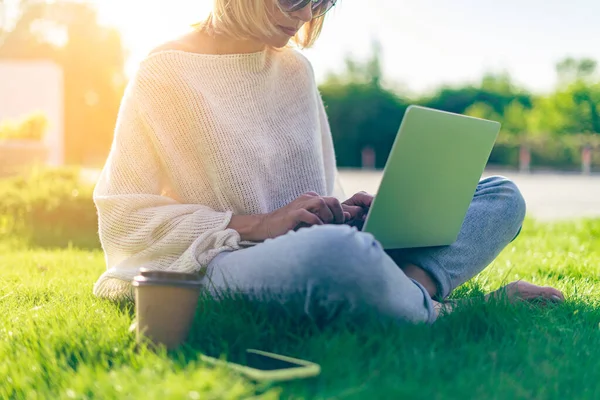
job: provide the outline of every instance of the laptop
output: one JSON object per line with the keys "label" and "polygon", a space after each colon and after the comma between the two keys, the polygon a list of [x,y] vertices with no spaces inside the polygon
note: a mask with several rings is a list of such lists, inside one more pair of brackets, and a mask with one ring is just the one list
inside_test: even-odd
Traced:
{"label": "laptop", "polygon": [[410,106],[406,111],[385,167],[380,185],[361,231],[370,233],[380,242],[384,249],[393,249],[444,246],[454,243],[457,239],[467,212],[500,130],[500,123],[418,106]]}

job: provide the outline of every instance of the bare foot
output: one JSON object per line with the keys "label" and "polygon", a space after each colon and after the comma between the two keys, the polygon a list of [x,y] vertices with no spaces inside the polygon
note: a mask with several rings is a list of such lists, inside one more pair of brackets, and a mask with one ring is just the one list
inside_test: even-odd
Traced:
{"label": "bare foot", "polygon": [[500,299],[505,298],[511,303],[522,301],[544,300],[555,303],[560,303],[565,301],[564,294],[555,288],[538,286],[524,281],[515,281],[487,295],[486,296],[486,300],[493,298]]}
{"label": "bare foot", "polygon": [[[561,303],[565,301],[564,294],[555,288],[538,286],[524,281],[515,281],[485,296],[486,301],[491,298],[500,299],[506,299],[513,304],[520,301],[530,301],[543,300],[554,303]],[[462,303],[473,300],[471,299],[462,299],[458,300],[446,300],[442,302],[433,301],[434,307],[436,314],[436,318],[442,315],[446,315],[451,313],[459,302]]]}

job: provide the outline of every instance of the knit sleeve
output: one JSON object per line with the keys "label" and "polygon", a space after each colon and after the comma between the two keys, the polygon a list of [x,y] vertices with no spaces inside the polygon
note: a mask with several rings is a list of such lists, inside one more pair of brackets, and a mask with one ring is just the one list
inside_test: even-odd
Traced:
{"label": "knit sleeve", "polygon": [[200,204],[182,204],[163,193],[165,178],[154,142],[156,136],[164,127],[160,126],[161,116],[153,116],[151,124],[142,111],[140,95],[134,82],[128,89],[124,97],[116,126],[113,144],[108,158],[94,191],[94,201],[98,212],[100,240],[105,254],[107,270],[99,279],[94,288],[94,294],[100,297],[115,299],[132,296],[131,282],[141,267],[162,270],[173,270],[183,272],[200,272],[219,251],[239,249],[240,237],[236,231],[227,228],[232,212],[218,212]]}

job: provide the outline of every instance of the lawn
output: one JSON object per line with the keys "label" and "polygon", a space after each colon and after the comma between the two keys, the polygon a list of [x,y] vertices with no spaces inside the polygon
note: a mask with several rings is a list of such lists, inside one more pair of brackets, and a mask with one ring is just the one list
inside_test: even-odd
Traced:
{"label": "lawn", "polygon": [[[501,283],[519,279],[556,286],[565,292],[569,300],[561,306],[544,307],[527,304],[515,305],[473,303],[436,322],[433,326],[405,326],[372,320],[351,321],[343,318],[325,326],[273,307],[259,307],[236,300],[218,304],[207,300],[201,301],[191,339],[183,350],[169,354],[136,347],[134,337],[127,331],[134,317],[130,307],[97,299],[90,294],[93,283],[104,269],[102,252],[95,250],[28,248],[17,241],[0,243],[0,398],[55,399],[111,398],[180,399],[295,398],[344,399],[418,398],[427,399],[600,398],[600,220],[543,225],[529,220],[523,233],[487,271],[457,291],[456,297],[470,297],[498,287]],[[213,355],[227,354],[234,359],[249,347],[287,354],[318,362],[324,370],[319,378],[285,384],[255,384],[226,371],[204,366],[198,360],[198,351]]]}

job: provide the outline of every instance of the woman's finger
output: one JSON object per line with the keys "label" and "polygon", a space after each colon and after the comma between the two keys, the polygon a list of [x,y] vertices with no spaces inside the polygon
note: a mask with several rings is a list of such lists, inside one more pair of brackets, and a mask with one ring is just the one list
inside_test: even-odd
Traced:
{"label": "woman's finger", "polygon": [[320,197],[316,197],[312,198],[305,209],[316,215],[320,218],[322,222],[326,224],[334,222],[334,215],[330,209],[324,198]]}
{"label": "woman's finger", "polygon": [[350,214],[352,219],[360,219],[364,213],[363,209],[359,206],[344,205],[343,207],[344,211],[349,213]]}
{"label": "woman's finger", "polygon": [[297,225],[302,223],[308,225],[308,226],[319,225],[323,225],[324,223],[318,216],[309,211],[305,209],[301,209],[296,213],[295,217],[296,223]]}
{"label": "woman's finger", "polygon": [[341,204],[337,198],[331,197],[325,197],[323,198],[332,213],[334,218],[333,223],[339,224],[343,224],[345,220],[344,216],[344,212]]}
{"label": "woman's finger", "polygon": [[369,208],[371,205],[373,200],[373,196],[365,192],[359,192],[354,195],[351,199],[353,205],[357,205],[362,207],[365,208]]}

